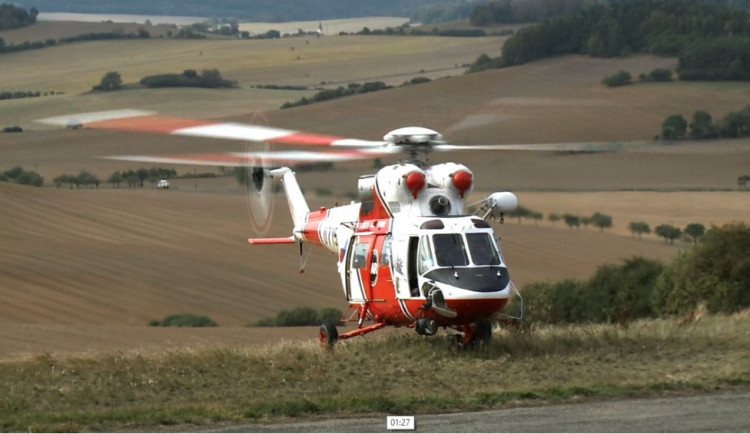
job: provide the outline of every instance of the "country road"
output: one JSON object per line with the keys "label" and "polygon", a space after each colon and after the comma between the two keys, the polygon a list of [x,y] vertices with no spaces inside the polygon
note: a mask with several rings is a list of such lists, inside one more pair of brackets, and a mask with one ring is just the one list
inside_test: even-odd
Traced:
{"label": "country road", "polygon": [[[685,397],[630,399],[518,408],[478,412],[432,415],[417,415],[416,420],[416,432],[748,432],[750,428],[750,391],[733,391]],[[386,432],[386,417],[329,420],[276,424],[253,424],[225,427],[212,432]]]}

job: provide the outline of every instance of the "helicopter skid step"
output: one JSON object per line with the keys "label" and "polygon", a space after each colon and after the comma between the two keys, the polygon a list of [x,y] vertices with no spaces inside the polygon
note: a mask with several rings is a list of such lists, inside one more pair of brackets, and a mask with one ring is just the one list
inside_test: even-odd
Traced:
{"label": "helicopter skid step", "polygon": [[384,327],[386,326],[386,323],[376,323],[369,326],[364,327],[355,329],[351,331],[339,335],[339,340],[344,340],[349,338],[366,334]]}

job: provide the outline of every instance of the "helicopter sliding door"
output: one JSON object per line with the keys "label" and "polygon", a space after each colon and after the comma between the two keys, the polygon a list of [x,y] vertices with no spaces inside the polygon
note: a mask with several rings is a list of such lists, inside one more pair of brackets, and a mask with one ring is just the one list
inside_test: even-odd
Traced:
{"label": "helicopter sliding door", "polygon": [[371,256],[373,252],[372,244],[375,239],[371,236],[363,237],[353,236],[350,241],[346,261],[346,291],[347,299],[351,302],[363,302],[367,301],[365,289],[370,287],[370,268]]}

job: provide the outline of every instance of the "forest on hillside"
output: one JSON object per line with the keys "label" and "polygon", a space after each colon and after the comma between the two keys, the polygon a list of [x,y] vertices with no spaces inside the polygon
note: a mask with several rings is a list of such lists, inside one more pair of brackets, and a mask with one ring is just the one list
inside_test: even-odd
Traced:
{"label": "forest on hillside", "polygon": [[696,0],[633,0],[606,5],[597,5],[583,9],[575,13],[546,20],[532,26],[523,28],[505,42],[502,57],[492,59],[484,55],[471,67],[474,71],[490,68],[516,65],[539,59],[567,54],[586,54],[597,57],[614,57],[637,53],[647,53],[679,57],[679,73],[681,79],[700,80],[750,80],[750,12]]}

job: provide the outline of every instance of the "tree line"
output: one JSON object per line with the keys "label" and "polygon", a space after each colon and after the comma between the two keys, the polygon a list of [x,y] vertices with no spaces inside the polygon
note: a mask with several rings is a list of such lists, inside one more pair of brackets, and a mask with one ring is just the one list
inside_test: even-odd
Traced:
{"label": "tree line", "polygon": [[620,265],[601,265],[592,277],[585,281],[570,279],[554,283],[547,282],[527,284],[523,289],[525,312],[525,326],[530,327],[535,324],[594,323],[625,323],[640,318],[653,318],[661,316],[689,314],[702,305],[710,312],[732,313],[750,307],[750,264],[747,260],[750,255],[750,227],[743,223],[736,223],[720,227],[713,227],[705,233],[704,242],[695,246],[666,265],[656,261],[638,257],[631,258]]}
{"label": "tree line", "polygon": [[681,114],[675,114],[671,115],[664,120],[662,124],[660,138],[664,140],[676,140],[689,138],[697,140],[721,138],[740,138],[750,136],[750,104],[738,111],[732,111],[728,113],[716,123],[713,122],[713,118],[707,111],[699,110],[694,112],[692,119],[689,123]]}
{"label": "tree line", "polygon": [[[570,228],[578,228],[582,225],[585,227],[592,225],[602,230],[612,227],[613,223],[612,217],[608,215],[599,212],[595,212],[590,216],[581,216],[577,214],[567,213],[562,214],[556,213],[549,213],[547,217],[552,225],[561,220]],[[505,215],[510,218],[516,218],[520,224],[522,218],[531,219],[538,222],[544,219],[544,214],[519,205],[516,209]]]}
{"label": "tree line", "polygon": [[480,56],[470,68],[472,72],[486,69],[516,65],[543,58],[567,54],[586,54],[597,57],[612,57],[641,52],[680,57],[678,72],[683,79],[703,80],[709,79],[748,79],[750,67],[750,13],[743,10],[711,4],[695,0],[635,0],[595,5],[568,15],[547,19],[535,25],[521,29],[506,41],[503,47],[503,54],[499,57]]}
{"label": "tree line", "polygon": [[[224,79],[218,69],[205,69],[199,74],[193,69],[184,70],[182,74],[158,74],[145,77],[140,80],[140,84],[149,88],[176,87],[226,88],[234,88],[239,86],[236,81]],[[120,89],[123,83],[121,75],[116,71],[108,71],[102,78],[99,84],[92,87],[92,90],[105,91],[112,91]]]}
{"label": "tree line", "polygon": [[[131,169],[113,172],[105,181],[111,183],[113,188],[119,188],[121,184],[127,183],[128,188],[136,188],[143,187],[145,182],[155,183],[161,179],[170,179],[177,176],[177,170],[159,167],[134,169]],[[54,177],[53,182],[58,189],[67,183],[71,189],[75,186],[77,188],[85,187],[90,188],[98,188],[102,181],[98,176],[85,170],[83,170],[76,175],[68,174],[64,174]]]}

